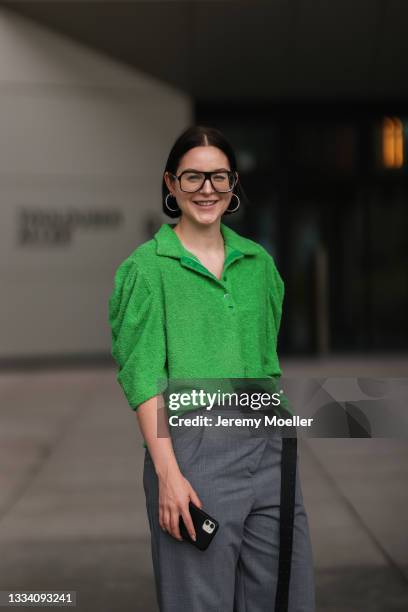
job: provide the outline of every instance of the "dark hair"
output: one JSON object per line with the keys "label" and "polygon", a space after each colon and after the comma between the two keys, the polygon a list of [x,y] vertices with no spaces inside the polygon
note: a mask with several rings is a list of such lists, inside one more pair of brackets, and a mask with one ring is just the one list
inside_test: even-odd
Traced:
{"label": "dark hair", "polygon": [[[231,171],[237,171],[237,166],[236,157],[231,145],[220,131],[214,128],[202,126],[191,126],[180,135],[173,146],[168,157],[164,172],[176,173],[180,160],[190,149],[200,146],[213,146],[219,148],[225,154],[229,161]],[[165,182],[163,172],[162,191],[162,204],[163,212],[172,219],[181,216],[181,210],[179,209],[172,212],[166,207],[165,198],[170,193]],[[240,199],[242,203],[248,201],[239,180],[232,193],[236,194]],[[171,207],[176,209],[176,203],[171,201]],[[224,214],[233,214],[227,208]],[[233,202],[237,203],[235,197]]]}

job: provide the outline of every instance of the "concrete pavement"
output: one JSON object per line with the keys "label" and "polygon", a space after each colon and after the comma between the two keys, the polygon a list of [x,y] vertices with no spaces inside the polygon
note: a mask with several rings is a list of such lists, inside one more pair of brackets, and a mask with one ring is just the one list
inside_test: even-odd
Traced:
{"label": "concrete pavement", "polygon": [[[76,609],[85,612],[157,612],[151,563],[149,536],[142,482],[143,448],[135,414],[129,409],[116,381],[114,368],[74,368],[65,370],[1,373],[0,381],[0,590],[76,590],[78,601]],[[318,612],[390,612],[408,610],[408,439],[300,439],[302,486],[311,529],[316,571]],[[408,357],[362,357],[280,361],[285,376],[408,376]]]}

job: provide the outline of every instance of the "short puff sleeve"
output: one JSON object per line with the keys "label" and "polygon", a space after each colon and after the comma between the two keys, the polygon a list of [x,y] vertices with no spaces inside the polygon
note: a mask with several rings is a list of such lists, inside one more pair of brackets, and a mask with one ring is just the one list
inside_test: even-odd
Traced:
{"label": "short puff sleeve", "polygon": [[155,295],[147,279],[137,263],[126,258],[115,271],[114,288],[109,299],[109,322],[112,340],[111,353],[118,367],[117,380],[121,386],[131,408],[136,411],[141,403],[163,392],[167,385],[166,340],[164,319],[160,297]]}
{"label": "short puff sleeve", "polygon": [[[285,286],[273,259],[270,255],[268,255],[267,268],[267,335],[268,341],[267,362],[267,376],[273,378],[277,385],[282,374],[277,353],[277,349],[278,339],[282,316],[282,309],[285,293]],[[293,415],[289,401],[285,394],[281,394],[281,407]]]}
{"label": "short puff sleeve", "polygon": [[[268,354],[271,358],[271,362],[278,363],[277,352],[277,346],[282,314],[282,308],[285,291],[284,283],[277,269],[274,261],[272,257],[268,254],[267,263],[267,274],[266,272],[267,285],[266,289],[267,293],[267,325],[268,349]],[[275,366],[274,371],[268,372],[271,375],[281,375],[281,370]]]}

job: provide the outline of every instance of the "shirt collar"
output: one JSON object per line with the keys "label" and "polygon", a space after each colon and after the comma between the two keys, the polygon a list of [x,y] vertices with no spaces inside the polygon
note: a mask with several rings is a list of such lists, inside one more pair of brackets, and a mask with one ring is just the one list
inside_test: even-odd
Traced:
{"label": "shirt collar", "polygon": [[[182,244],[178,236],[173,229],[176,224],[164,223],[155,234],[154,238],[156,242],[156,254],[178,258],[186,255],[186,250]],[[224,224],[220,222],[220,229],[224,239],[225,244],[234,250],[246,255],[256,254],[259,251],[257,245],[239,234]]]}

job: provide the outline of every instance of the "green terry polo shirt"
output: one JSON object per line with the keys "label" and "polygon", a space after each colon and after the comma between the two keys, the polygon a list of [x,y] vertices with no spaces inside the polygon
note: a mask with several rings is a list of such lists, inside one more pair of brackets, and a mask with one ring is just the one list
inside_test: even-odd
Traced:
{"label": "green terry polo shirt", "polygon": [[279,377],[281,373],[277,353],[277,341],[281,318],[284,293],[284,283],[271,256],[262,245],[242,236],[224,224],[219,224],[225,245],[225,259],[222,278],[218,279],[201,263],[197,257],[186,249],[173,229],[176,224],[164,223],[151,239],[141,244],[120,264],[115,273],[114,287],[109,299],[109,322],[112,338],[111,353],[118,367],[117,379],[131,408],[136,411],[140,404],[166,389],[168,379],[206,378],[210,379]]}

